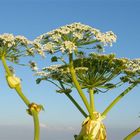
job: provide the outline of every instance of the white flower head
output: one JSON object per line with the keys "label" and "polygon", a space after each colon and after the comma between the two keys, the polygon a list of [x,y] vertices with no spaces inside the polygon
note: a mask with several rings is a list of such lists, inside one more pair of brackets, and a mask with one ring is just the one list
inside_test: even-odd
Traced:
{"label": "white flower head", "polygon": [[111,31],[104,33],[100,32],[100,30],[90,27],[90,26],[79,23],[74,23],[72,24],[63,26],[57,29],[53,30],[38,37],[34,40],[40,43],[45,47],[51,44],[52,45],[46,48],[51,48],[51,50],[49,49],[43,49],[46,50],[50,53],[51,52],[56,52],[60,51],[63,53],[73,53],[74,51],[82,46],[95,43],[104,46],[109,45],[107,46],[112,46],[112,42],[116,42],[116,35]]}
{"label": "white flower head", "polygon": [[64,41],[62,47],[59,49],[63,52],[68,51],[70,53],[72,53],[75,49],[76,51],[77,47],[73,42],[69,41]]}
{"label": "white flower head", "polygon": [[34,55],[36,53],[37,53],[43,57],[45,57],[44,49],[42,45],[38,42],[33,41],[32,44],[32,48],[30,48],[27,52],[27,54],[31,55],[29,54]]}
{"label": "white flower head", "polygon": [[0,35],[0,45],[2,42],[2,45],[9,47],[9,48],[15,45],[15,40],[13,39],[15,39],[13,35],[14,34],[3,33],[5,34]]}
{"label": "white flower head", "polygon": [[112,43],[115,42],[116,42],[117,36],[111,31],[104,33],[98,32],[96,35],[97,40],[101,41],[102,42],[104,46],[108,45],[112,46]]}
{"label": "white flower head", "polygon": [[29,48],[30,43],[31,45],[31,41],[30,41],[26,38],[23,36],[17,35],[19,36],[14,36],[13,34],[3,33],[5,34],[1,34],[0,37],[0,59],[3,56],[5,56],[6,59],[12,62],[18,63],[19,61],[19,57],[27,55],[26,54],[26,52]]}
{"label": "white flower head", "polygon": [[43,47],[44,51],[48,51],[49,52],[54,53],[54,43],[50,42],[49,42],[43,45]]}

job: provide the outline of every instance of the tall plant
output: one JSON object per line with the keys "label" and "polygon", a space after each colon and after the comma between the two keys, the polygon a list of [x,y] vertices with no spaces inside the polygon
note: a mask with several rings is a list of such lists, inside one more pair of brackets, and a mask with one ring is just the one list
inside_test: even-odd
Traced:
{"label": "tall plant", "polygon": [[[39,46],[43,48],[43,51],[52,55],[51,61],[60,65],[53,65],[49,67],[46,67],[41,70],[36,72],[36,75],[41,76],[37,79],[37,83],[40,83],[41,80],[45,80],[50,82],[58,87],[57,93],[64,93],[72,102],[82,114],[86,118],[82,124],[82,128],[79,135],[75,135],[75,140],[107,140],[105,126],[102,121],[108,113],[117,102],[125,95],[137,85],[137,82],[130,82],[130,86],[124,91],[101,113],[96,110],[94,96],[97,93],[104,92],[122,85],[126,80],[129,76],[129,60],[124,58],[116,58],[114,54],[104,55],[106,54],[99,54],[104,51],[104,46],[112,46],[112,43],[116,41],[116,35],[111,31],[104,33],[100,32],[100,30],[91,27],[80,23],[72,23],[74,24],[67,25],[42,35],[38,37],[35,41]],[[74,98],[71,93],[73,88],[77,88],[76,89],[78,93],[85,106],[86,112],[82,107]],[[122,78],[116,83],[113,83],[113,79],[119,76]],[[37,65],[33,62],[30,62],[30,66],[35,70]],[[39,50],[35,48],[31,48],[31,52],[37,51]],[[85,88],[88,92],[89,96],[87,98],[87,93],[85,93]],[[125,74],[123,73],[128,73],[123,78],[121,74]],[[94,50],[97,53],[89,53]]]}
{"label": "tall plant", "polygon": [[[12,67],[7,65],[7,60],[13,63],[18,64],[19,64],[19,60],[20,58],[31,54],[28,46],[32,43],[23,36],[14,36],[11,34],[3,34],[1,35],[0,36],[0,59],[4,68],[5,72],[5,76],[7,83],[10,88],[15,90],[19,96],[21,98],[28,108],[27,111],[33,118],[34,124],[34,140],[38,140],[40,139],[39,136],[40,131],[39,128],[39,122],[38,115],[42,108],[42,106],[35,103],[30,103],[30,102],[24,94],[22,90],[22,87],[20,78],[16,76]],[[34,44],[31,45],[35,45],[35,42]]]}

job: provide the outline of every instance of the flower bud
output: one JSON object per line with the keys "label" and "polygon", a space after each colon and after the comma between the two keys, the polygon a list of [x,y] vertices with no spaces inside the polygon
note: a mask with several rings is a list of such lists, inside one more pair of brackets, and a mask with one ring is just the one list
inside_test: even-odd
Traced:
{"label": "flower bud", "polygon": [[12,88],[16,88],[19,84],[20,86],[20,78],[13,76],[8,76],[6,77],[9,87]]}

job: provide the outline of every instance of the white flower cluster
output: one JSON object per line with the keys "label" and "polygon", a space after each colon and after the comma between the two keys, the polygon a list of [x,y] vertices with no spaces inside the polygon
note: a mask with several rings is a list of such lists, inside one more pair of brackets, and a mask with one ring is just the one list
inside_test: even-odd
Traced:
{"label": "white flower cluster", "polygon": [[3,56],[5,56],[6,59],[12,62],[17,63],[19,62],[19,57],[24,56],[25,56],[27,49],[28,51],[28,46],[32,45],[31,44],[31,41],[30,41],[26,38],[23,36],[17,35],[19,36],[15,36],[12,34],[4,33],[6,34],[1,34],[0,37],[0,59]]}
{"label": "white flower cluster", "polygon": [[45,51],[47,51],[51,53],[54,53],[54,47],[55,47],[54,43],[50,42],[49,42],[43,45],[44,52]]}
{"label": "white flower cluster", "polygon": [[42,68],[42,70],[55,71],[56,71],[63,65],[60,64],[58,65],[50,65],[52,66]]}
{"label": "white flower cluster", "polygon": [[101,31],[98,31],[100,30],[90,27],[90,26],[79,23],[71,23],[73,24],[63,26],[59,28],[47,33],[47,35],[49,35],[53,37],[52,35],[54,35],[54,34],[58,36],[56,37],[61,37],[62,35],[66,35],[72,33],[70,34],[77,38],[79,39],[83,39],[81,38],[83,37],[85,32],[90,32],[95,34]]}
{"label": "white flower cluster", "polygon": [[44,78],[50,79],[48,78],[55,79],[57,80],[57,77],[59,80],[59,77],[63,76],[64,72],[63,74],[63,69],[59,68],[63,65],[53,65],[51,66],[42,68],[42,70],[41,71],[37,71],[35,74],[37,76],[46,77]]}
{"label": "white flower cluster", "polygon": [[15,39],[13,35],[12,34],[8,34],[7,33],[0,35],[0,46],[5,46],[10,47],[15,45],[15,40],[13,39]]}
{"label": "white flower cluster", "polygon": [[35,51],[39,54],[44,57],[45,56],[43,47],[39,44],[41,43],[33,42],[32,44],[34,47],[34,51]]}
{"label": "white flower cluster", "polygon": [[51,76],[52,75],[48,72],[43,71],[39,71],[35,73],[35,76],[38,76],[50,78]]}
{"label": "white flower cluster", "polygon": [[8,48],[19,45],[25,45],[23,46],[30,44],[30,41],[28,40],[23,36],[18,36],[20,35],[16,36],[15,36],[12,34],[5,33],[5,34],[0,35],[0,46],[3,47],[10,47]]}
{"label": "white flower cluster", "polygon": [[112,46],[112,43],[115,42],[116,42],[117,37],[112,31],[108,31],[110,32],[102,33],[101,32],[96,34],[96,39],[102,42],[104,46],[108,45]]}
{"label": "white flower cluster", "polygon": [[16,42],[21,44],[22,45],[26,46],[30,44],[31,44],[31,40],[30,42],[26,37],[19,35],[17,36],[15,36],[15,40]]}
{"label": "white flower cluster", "polygon": [[35,52],[36,53],[42,56],[43,57],[45,57],[45,51],[43,47],[40,43],[33,41],[31,44],[32,47],[28,48],[26,52],[26,56],[27,55],[31,56],[29,55],[34,56]]}
{"label": "white flower cluster", "polygon": [[62,52],[63,53],[67,51],[70,53],[72,53],[75,49],[76,51],[77,47],[73,42],[69,41],[64,41],[61,47],[60,48],[60,49]]}
{"label": "white flower cluster", "polygon": [[140,59],[133,59],[135,60],[130,60],[127,64],[126,63],[127,67],[126,71],[135,72],[140,71]]}
{"label": "white flower cluster", "polygon": [[35,41],[43,45],[44,49],[45,50],[52,53],[59,50],[63,52],[70,53],[71,53],[77,49],[78,47],[86,44],[90,44],[94,42],[95,41],[96,43],[100,43],[104,46],[108,45],[112,46],[112,43],[117,41],[116,40],[117,36],[111,31],[104,33],[100,32],[100,30],[90,27],[90,26],[79,23],[74,23],[69,25],[63,26],[50,32],[44,34],[36,38]]}

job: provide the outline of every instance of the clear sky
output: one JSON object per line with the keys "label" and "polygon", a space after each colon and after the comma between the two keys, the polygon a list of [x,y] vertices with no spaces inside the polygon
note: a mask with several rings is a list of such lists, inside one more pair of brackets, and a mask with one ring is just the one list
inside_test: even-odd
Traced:
{"label": "clear sky", "polygon": [[[106,47],[106,53],[116,53],[118,57],[138,58],[140,54],[140,0],[0,0],[0,34],[7,33],[12,33],[15,35],[23,35],[32,40],[41,34],[49,31],[63,25],[75,22],[80,22],[99,29],[104,32],[111,30],[118,35],[117,42],[111,47]],[[73,134],[78,133],[84,118],[81,115],[64,95],[55,94],[55,87],[43,81],[40,85],[35,85],[35,78],[29,68],[24,68],[20,66],[15,66],[16,72],[17,75],[22,78],[23,90],[25,94],[30,100],[44,105],[45,111],[40,114],[40,119],[42,130],[41,140],[46,140],[47,138],[50,140],[73,140]],[[0,63],[0,140],[32,140],[32,129],[33,125],[31,117],[27,115],[25,105],[13,90],[9,89],[4,78],[4,73],[2,65]],[[107,127],[108,133],[108,140],[120,140],[131,131],[140,125],[139,112],[140,100],[140,87],[137,87],[116,105],[108,115],[105,121],[104,121]],[[107,94],[100,94],[95,97],[96,105],[97,108],[101,113],[105,108],[124,88],[120,88]],[[44,60],[39,57],[37,59],[40,66],[45,66],[47,63],[47,56]],[[135,140],[139,140],[140,136],[136,136]],[[77,98],[76,92],[72,93]],[[23,137],[23,131],[27,135]]]}

